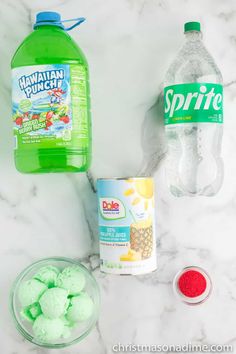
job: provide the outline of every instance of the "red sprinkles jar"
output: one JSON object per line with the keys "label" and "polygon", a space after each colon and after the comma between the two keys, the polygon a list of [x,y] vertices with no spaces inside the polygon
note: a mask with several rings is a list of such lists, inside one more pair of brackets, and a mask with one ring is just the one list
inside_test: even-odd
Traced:
{"label": "red sprinkles jar", "polygon": [[211,280],[209,276],[202,268],[194,266],[190,266],[185,268],[179,272],[177,274],[174,279],[173,284],[174,290],[176,294],[181,300],[187,304],[194,305],[200,304],[206,300],[209,296],[211,292],[212,286]]}

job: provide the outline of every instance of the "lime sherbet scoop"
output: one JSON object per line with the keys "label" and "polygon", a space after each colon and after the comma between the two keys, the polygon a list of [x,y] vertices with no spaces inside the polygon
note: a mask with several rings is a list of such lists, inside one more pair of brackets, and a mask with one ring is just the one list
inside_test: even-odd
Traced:
{"label": "lime sherbet scoop", "polygon": [[81,293],[81,294],[72,298],[71,301],[70,305],[67,312],[67,319],[72,322],[78,322],[85,321],[91,317],[93,313],[94,308],[94,304],[92,300],[88,294],[86,293]]}
{"label": "lime sherbet scoop", "polygon": [[31,280],[24,281],[20,286],[18,295],[20,303],[24,307],[28,306],[38,301],[40,297],[47,288],[47,286],[38,280],[34,279],[29,279]]}
{"label": "lime sherbet scoop", "polygon": [[34,279],[36,279],[44,283],[50,288],[54,286],[55,284],[56,279],[60,271],[59,270],[57,267],[53,266],[49,265],[51,266],[45,266],[39,269],[39,271],[34,275]]}
{"label": "lime sherbet scoop", "polygon": [[66,289],[69,293],[69,295],[76,295],[80,293],[83,289],[85,285],[85,278],[83,274],[78,267],[66,267],[58,276],[56,282],[56,286]]}
{"label": "lime sherbet scoop", "polygon": [[57,340],[61,337],[63,336],[64,330],[64,322],[59,318],[54,319],[50,319],[46,317],[42,314],[36,319],[33,325],[33,330],[36,338],[41,341],[47,343]]}
{"label": "lime sherbet scoop", "polygon": [[42,311],[45,316],[51,319],[54,319],[64,315],[69,304],[68,295],[68,291],[64,289],[60,288],[50,288],[44,292],[39,301],[40,306]]}

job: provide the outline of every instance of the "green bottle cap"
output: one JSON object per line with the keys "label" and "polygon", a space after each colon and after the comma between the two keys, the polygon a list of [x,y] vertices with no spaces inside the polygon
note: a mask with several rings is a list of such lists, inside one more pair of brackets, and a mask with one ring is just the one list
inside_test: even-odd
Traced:
{"label": "green bottle cap", "polygon": [[200,32],[201,28],[201,26],[199,22],[188,22],[184,24],[184,32],[195,31],[196,31]]}

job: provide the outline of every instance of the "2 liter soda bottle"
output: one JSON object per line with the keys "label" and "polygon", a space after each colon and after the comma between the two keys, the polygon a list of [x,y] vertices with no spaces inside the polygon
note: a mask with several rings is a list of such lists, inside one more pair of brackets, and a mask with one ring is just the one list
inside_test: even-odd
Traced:
{"label": "2 liter soda bottle", "polygon": [[[76,172],[85,171],[89,168],[91,157],[91,139],[88,67],[86,59],[80,48],[68,34],[67,31],[77,26],[84,21],[84,18],[62,21],[60,15],[54,12],[42,12],[37,14],[34,30],[23,42],[17,50],[12,60],[12,83],[13,115],[15,146],[15,160],[16,168],[22,173],[68,172]],[[64,22],[74,21],[72,27],[66,28]]]}
{"label": "2 liter soda bottle", "polygon": [[216,194],[222,185],[223,175],[223,164],[220,156],[223,124],[223,98],[222,77],[220,72],[213,59],[206,49],[202,41],[202,36],[199,22],[189,22],[184,25],[186,41],[176,58],[170,67],[165,77],[164,98],[164,108],[165,126],[168,148],[168,155],[166,163],[167,178],[171,193],[175,196],[193,196],[198,195],[211,196]]}

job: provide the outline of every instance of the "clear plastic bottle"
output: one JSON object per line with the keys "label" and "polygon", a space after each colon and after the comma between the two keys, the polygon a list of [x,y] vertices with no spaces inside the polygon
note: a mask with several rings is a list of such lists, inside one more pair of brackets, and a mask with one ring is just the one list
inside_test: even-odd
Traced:
{"label": "clear plastic bottle", "polygon": [[168,147],[168,154],[166,165],[167,179],[171,193],[175,196],[194,196],[198,195],[211,196],[215,195],[221,187],[223,179],[223,163],[220,156],[223,127],[223,100],[222,77],[220,72],[213,59],[206,49],[202,41],[202,36],[199,22],[189,22],[184,25],[186,41],[179,53],[167,72],[165,79],[164,91],[165,129]]}

